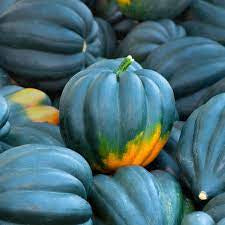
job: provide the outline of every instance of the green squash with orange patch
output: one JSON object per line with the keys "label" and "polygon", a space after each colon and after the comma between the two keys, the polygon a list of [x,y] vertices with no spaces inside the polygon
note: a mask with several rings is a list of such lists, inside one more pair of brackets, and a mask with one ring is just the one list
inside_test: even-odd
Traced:
{"label": "green squash with orange patch", "polygon": [[129,17],[139,20],[154,20],[168,18],[173,18],[181,14],[189,5],[192,1],[193,0],[116,0],[123,14]]}
{"label": "green squash with orange patch", "polygon": [[102,60],[77,74],[68,82],[62,94],[60,101],[60,122],[61,132],[65,142],[68,147],[77,151],[87,159],[93,169],[103,172],[111,172],[122,166],[135,165],[140,165],[145,166],[153,161],[167,141],[174,121],[175,113],[175,102],[172,89],[169,84],[161,75],[154,71],[143,69],[138,63],[134,62],[130,56],[124,59],[108,60]]}

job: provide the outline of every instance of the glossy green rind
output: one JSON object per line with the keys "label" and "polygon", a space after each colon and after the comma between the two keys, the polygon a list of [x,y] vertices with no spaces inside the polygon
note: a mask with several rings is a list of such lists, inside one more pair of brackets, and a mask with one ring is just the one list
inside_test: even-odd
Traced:
{"label": "glossy green rind", "polygon": [[78,154],[68,149],[56,146],[38,145],[26,145],[10,149],[0,155],[0,214],[0,224],[5,224],[10,223],[14,224],[51,225],[73,225],[88,222],[92,214],[92,210],[86,199],[92,182],[92,176],[90,168],[86,161]]}
{"label": "glossy green rind", "polygon": [[[152,69],[163,75],[169,82],[174,91],[178,112],[180,116],[180,119],[185,120],[195,108],[198,101],[204,96],[205,92],[209,88],[221,80],[225,78],[225,48],[218,43],[209,39],[198,37],[185,37],[165,44],[159,47],[155,50],[152,53],[146,60],[144,64],[144,68]],[[191,109],[191,112],[188,110]]]}
{"label": "glossy green rind", "polygon": [[183,207],[183,197],[179,183],[170,175],[168,173],[161,171],[154,171],[150,173],[142,167],[135,167],[128,167],[120,168],[113,176],[99,175],[95,176],[90,197],[90,202],[92,206],[95,217],[101,222],[96,224],[113,225],[158,225],[180,225]]}
{"label": "glossy green rind", "polygon": [[183,179],[186,184],[193,193],[194,197],[199,200],[208,200],[225,191],[225,181],[224,176],[225,168],[224,164],[225,150],[224,146],[225,146],[225,93],[212,97],[205,105],[203,105],[193,112],[185,124],[182,130],[178,146],[177,157],[181,170]]}
{"label": "glossy green rind", "polygon": [[67,146],[76,150],[84,156],[94,169],[107,172],[117,169],[119,167],[129,165],[147,165],[155,158],[168,139],[174,121],[175,109],[173,92],[166,80],[156,72],[142,69],[136,62],[130,65],[127,70],[118,77],[115,72],[122,60],[103,60],[89,67],[88,69],[77,74],[67,83],[60,100],[60,125],[62,135]]}
{"label": "glossy green rind", "polygon": [[186,32],[182,26],[176,25],[173,21],[168,19],[157,21],[149,21],[143,22],[134,27],[121,42],[117,50],[117,57],[124,57],[131,54],[133,58],[138,62],[142,64],[146,59],[152,52],[153,50],[166,43],[186,36]]}
{"label": "glossy green rind", "polygon": [[0,65],[5,69],[11,72],[14,79],[23,86],[34,87],[51,92],[56,92],[63,88],[66,83],[73,75],[97,60],[95,59],[101,55],[100,47],[101,43],[98,37],[98,26],[94,19],[92,14],[88,7],[80,1],[74,0],[37,0],[24,0],[19,1],[7,10],[0,18]]}

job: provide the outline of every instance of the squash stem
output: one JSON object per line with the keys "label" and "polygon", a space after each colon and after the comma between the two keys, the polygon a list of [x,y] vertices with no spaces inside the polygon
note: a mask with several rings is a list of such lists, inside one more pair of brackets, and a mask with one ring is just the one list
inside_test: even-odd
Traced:
{"label": "squash stem", "polygon": [[132,57],[132,55],[131,57],[130,55],[126,57],[119,66],[115,73],[116,73],[117,77],[118,80],[120,76],[120,75],[127,70],[127,68],[131,65],[134,60]]}

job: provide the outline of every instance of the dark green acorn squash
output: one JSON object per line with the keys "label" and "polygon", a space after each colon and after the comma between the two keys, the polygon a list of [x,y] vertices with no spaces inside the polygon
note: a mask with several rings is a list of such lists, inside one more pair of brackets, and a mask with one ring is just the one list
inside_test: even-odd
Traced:
{"label": "dark green acorn squash", "polygon": [[88,222],[92,214],[91,207],[87,201],[87,195],[92,183],[92,176],[90,168],[86,161],[78,154],[68,149],[54,146],[40,145],[26,145],[19,147],[10,149],[0,155],[0,225],[10,224],[21,225],[73,225]]}
{"label": "dark green acorn squash", "polygon": [[194,212],[185,216],[182,221],[181,225],[216,225],[212,218],[206,213],[200,211],[198,212]]}
{"label": "dark green acorn squash", "polygon": [[128,55],[132,55],[134,59],[140,63],[143,63],[153,50],[165,43],[181,38],[186,36],[186,32],[182,26],[176,25],[172,20],[167,19],[156,22],[154,21],[149,21],[143,22],[139,24],[130,31],[120,44],[117,50],[117,57],[123,57]]}
{"label": "dark green acorn squash", "polygon": [[43,144],[47,145],[64,146],[64,143],[62,139],[60,134],[59,127],[57,126],[45,123],[36,123],[30,122],[23,125],[11,126],[10,132],[3,138],[1,138],[1,142],[2,141],[6,144],[13,147],[19,146],[27,144]]}
{"label": "dark green acorn squash", "polygon": [[216,224],[218,225],[225,225],[225,218],[223,219]]}
{"label": "dark green acorn squash", "polygon": [[97,17],[95,18],[98,24],[99,28],[99,37],[102,44],[102,55],[106,58],[112,58],[112,57],[114,54],[116,47],[116,41],[117,43],[116,35],[111,25],[106,21],[100,18]]}
{"label": "dark green acorn squash", "polygon": [[60,125],[62,135],[67,146],[72,149],[75,149],[87,159],[93,169],[105,172],[110,172],[122,166],[133,165],[141,165],[145,166],[154,160],[167,141],[175,118],[175,106],[173,92],[167,81],[159,74],[154,71],[142,69],[136,62],[132,62],[131,56],[124,59],[110,60],[103,60],[91,66],[87,69],[75,75],[67,84],[63,91],[60,101]]}
{"label": "dark green acorn squash", "polygon": [[144,68],[155,70],[164,76],[169,82],[173,89],[175,96],[177,109],[181,120],[185,120],[195,108],[198,101],[207,93],[209,88],[224,78],[225,78],[225,47],[216,42],[205,38],[195,37],[187,37],[169,42],[159,47],[152,52],[146,60],[144,64]]}
{"label": "dark green acorn squash", "polygon": [[193,112],[183,127],[178,145],[177,156],[183,179],[185,183],[193,193],[194,197],[199,200],[208,200],[225,191],[225,179],[224,175],[225,171],[225,166],[224,162],[225,158],[225,107],[225,92],[212,98],[204,105],[203,105]]}
{"label": "dark green acorn squash", "polygon": [[117,2],[122,12],[129,17],[139,20],[152,20],[168,18],[173,18],[177,16],[183,12],[186,7],[188,7],[192,0],[159,0],[161,1],[155,0],[117,0]]}
{"label": "dark green acorn squash", "polygon": [[224,21],[225,15],[225,2],[222,0],[194,0],[193,4],[188,13],[188,16],[189,20],[188,20],[183,24],[185,27],[189,35],[194,36],[200,36],[209,38],[219,42],[223,44],[225,44],[225,19]]}
{"label": "dark green acorn squash", "polygon": [[9,118],[9,110],[7,102],[4,97],[3,98],[0,94],[0,138],[1,138],[9,133],[10,129],[10,124],[8,120]]}
{"label": "dark green acorn squash", "polygon": [[7,72],[0,68],[0,88],[4,87],[5,86],[10,84],[11,83],[10,78]]}
{"label": "dark green acorn squash", "polygon": [[90,193],[90,202],[92,206],[94,217],[100,221],[105,225],[159,225],[180,225],[183,209],[183,201],[184,201],[180,185],[172,176],[165,172],[161,171],[154,171],[150,173],[142,167],[134,166],[132,167],[124,167],[119,169],[113,176],[100,175],[94,176],[94,183],[92,187],[92,191]]}
{"label": "dark green acorn squash", "polygon": [[96,58],[100,56],[101,52],[101,44],[98,35],[98,26],[93,17],[91,12],[86,5],[80,1],[74,0],[23,0],[17,2],[4,13],[0,18],[0,65],[11,73],[13,78],[17,82],[23,86],[34,87],[51,92],[55,92],[63,88],[66,83],[73,75],[86,67],[96,61]]}
{"label": "dark green acorn squash", "polygon": [[225,219],[225,193],[223,193],[218,195],[209,201],[206,205],[203,210],[208,214],[217,222],[221,221],[224,217]]}

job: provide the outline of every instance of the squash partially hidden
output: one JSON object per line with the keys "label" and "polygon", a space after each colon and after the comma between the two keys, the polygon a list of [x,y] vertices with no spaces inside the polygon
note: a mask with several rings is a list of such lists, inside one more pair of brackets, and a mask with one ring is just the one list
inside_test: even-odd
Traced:
{"label": "squash partially hidden", "polygon": [[25,145],[20,147],[10,149],[0,155],[0,200],[1,204],[0,209],[0,224],[3,225],[9,224],[14,225],[28,224],[33,225],[73,225],[85,223],[89,221],[92,214],[91,207],[87,201],[87,197],[92,181],[92,176],[90,168],[86,161],[78,154],[68,149],[54,146],[40,145]]}
{"label": "squash partially hidden", "polygon": [[159,0],[161,1],[155,0],[117,0],[117,2],[122,12],[129,17],[139,20],[152,20],[168,18],[173,18],[181,13],[187,7],[188,7],[192,0]]}
{"label": "squash partially hidden", "polygon": [[182,221],[181,225],[216,225],[212,218],[206,213],[200,211],[198,212],[194,212],[185,216]]}
{"label": "squash partially hidden", "polygon": [[175,105],[173,92],[167,81],[159,74],[150,70],[144,70],[136,62],[132,62],[131,56],[124,59],[112,60],[103,60],[91,66],[87,69],[75,75],[67,84],[62,94],[60,101],[60,122],[61,132],[65,142],[68,147],[74,149],[84,156],[88,161],[93,169],[105,172],[111,172],[122,166],[133,165],[141,165],[145,166],[154,160],[167,141],[175,118]]}
{"label": "squash partially hidden", "polygon": [[154,171],[150,173],[142,167],[133,166],[131,167],[124,167],[119,169],[113,176],[100,175],[94,176],[94,183],[92,187],[92,191],[90,193],[90,202],[93,209],[95,220],[98,220],[97,224],[112,225],[166,225],[180,225],[181,219],[183,215],[184,198],[183,197],[180,185],[172,176],[165,172],[161,171]]}
{"label": "squash partially hidden", "polygon": [[212,98],[204,105],[203,105],[193,112],[185,124],[182,130],[178,145],[177,157],[181,170],[183,180],[192,192],[196,199],[204,201],[204,200],[208,200],[225,191],[225,179],[224,175],[225,171],[225,166],[224,162],[225,158],[225,118],[225,92]]}
{"label": "squash partially hidden", "polygon": [[9,110],[7,102],[0,94],[0,138],[1,138],[6,135],[7,135],[10,129],[10,123],[8,122],[9,116]]}

